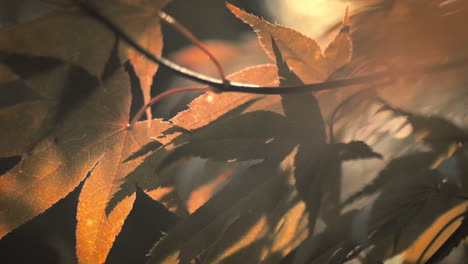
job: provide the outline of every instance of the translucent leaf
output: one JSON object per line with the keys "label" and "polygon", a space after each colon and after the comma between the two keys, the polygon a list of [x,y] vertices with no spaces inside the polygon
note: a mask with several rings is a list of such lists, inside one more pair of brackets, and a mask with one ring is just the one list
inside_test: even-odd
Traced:
{"label": "translucent leaf", "polygon": [[[324,81],[337,69],[350,62],[352,54],[352,43],[349,37],[349,30],[342,30],[326,50],[324,55],[316,41],[292,29],[276,24],[272,24],[264,20],[246,12],[228,3],[227,7],[239,18],[251,26],[256,32],[259,38],[260,43],[270,57],[274,59],[274,53],[272,48],[271,39],[274,38],[282,54],[284,59],[295,73],[299,76],[304,83],[310,83]],[[346,15],[344,28],[349,28]]]}
{"label": "translucent leaf", "polygon": [[[21,81],[39,96],[0,109],[2,142],[0,150],[0,156],[22,155],[21,162],[1,177],[0,220],[0,237],[44,211],[72,190],[94,168],[82,189],[78,206],[77,253],[80,263],[99,263],[103,262],[131,207],[134,198],[130,197],[117,206],[115,211],[106,216],[105,209],[108,201],[116,190],[120,180],[141,163],[145,156],[123,163],[128,157],[169,127],[170,123],[154,120],[129,127],[130,83],[119,62],[128,58],[128,47],[119,43],[110,31],[78,8],[57,9],[31,22],[20,24],[0,33],[0,57],[2,81]],[[136,39],[140,40],[140,34],[150,34],[156,48],[161,45],[159,21],[154,18],[166,1],[150,1],[153,5],[148,9],[148,1],[131,2],[119,1],[96,1],[97,8]]]}

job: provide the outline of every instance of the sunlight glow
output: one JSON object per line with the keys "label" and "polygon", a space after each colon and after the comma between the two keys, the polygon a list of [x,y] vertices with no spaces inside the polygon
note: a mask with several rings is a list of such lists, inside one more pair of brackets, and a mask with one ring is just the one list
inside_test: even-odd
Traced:
{"label": "sunlight glow", "polygon": [[352,10],[353,5],[346,0],[264,0],[264,4],[269,12],[272,14],[279,23],[295,29],[308,36],[318,40],[319,43],[322,47],[328,43],[330,39],[316,39],[327,29],[332,25],[340,21],[343,17],[347,6]]}
{"label": "sunlight glow", "polygon": [[224,259],[229,256],[231,256],[243,249],[262,237],[262,231],[265,232],[264,230],[267,226],[267,218],[263,215],[249,230],[242,238],[231,246],[214,260],[209,263],[220,263]]}
{"label": "sunlight glow", "polygon": [[209,101],[211,103],[212,102],[214,98],[212,94],[211,93],[212,92],[207,92],[211,94],[208,95],[206,99],[208,103]]}
{"label": "sunlight glow", "polygon": [[435,238],[438,233],[442,232],[434,244],[430,246],[428,251],[421,260],[424,264],[435,252],[452,234],[461,224],[463,218],[459,219],[453,223],[444,231],[442,231],[443,227],[458,215],[466,211],[468,202],[464,202],[450,210],[437,219],[432,226],[425,231],[413,244],[412,246],[403,253],[405,261],[405,263],[415,263],[420,257],[422,253],[429,245],[433,238]]}

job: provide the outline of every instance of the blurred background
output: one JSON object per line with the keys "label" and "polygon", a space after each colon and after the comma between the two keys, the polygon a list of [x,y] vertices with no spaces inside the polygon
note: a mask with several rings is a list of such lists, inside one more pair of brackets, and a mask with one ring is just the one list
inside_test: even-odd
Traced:
{"label": "blurred background", "polygon": [[[391,0],[230,0],[228,2],[265,19],[293,28],[312,38],[316,39],[322,48],[326,47],[343,17],[347,6],[353,14],[370,2],[379,2],[387,4],[400,3],[389,9],[379,9],[373,14],[379,19],[389,19],[387,24],[371,26],[354,21],[364,30],[356,32],[356,41],[360,41],[369,34],[373,34],[366,46],[361,50],[355,50],[356,57],[361,58],[378,54],[382,57],[401,51],[401,47],[412,47],[409,36],[414,36],[414,32],[424,32],[415,26],[414,31],[401,31],[401,25],[420,24],[403,16],[415,11],[404,5],[405,1]],[[226,7],[224,0],[204,0],[192,1],[174,0],[163,10],[188,28],[193,34],[201,39],[219,60],[227,73],[232,73],[248,66],[272,62],[263,52],[252,29],[233,16]],[[5,263],[75,263],[76,259],[74,251],[75,245],[76,208],[80,186],[70,194],[44,213],[6,236],[0,242],[0,262]],[[161,235],[177,222],[177,217],[167,210],[161,205],[144,196],[140,195],[109,255],[106,263],[143,263],[148,250]],[[442,96],[436,93],[417,102],[415,94],[406,93],[402,102],[412,102],[408,107],[413,109],[421,109],[426,113],[441,113],[466,129],[467,117],[465,108],[466,100],[466,90],[464,86]],[[216,70],[210,61],[186,39],[172,28],[163,24],[164,40],[163,55],[174,61],[203,73],[216,77]],[[0,0],[0,28],[6,28],[41,15],[57,7],[37,0]],[[409,147],[408,141],[402,140],[408,135],[396,129],[403,122],[396,120],[386,126],[378,128],[398,142],[384,140],[372,142],[383,153],[393,152],[393,156],[403,153]],[[434,56],[435,60],[450,58],[468,50],[462,37],[439,37],[436,32],[428,32],[430,42],[435,48],[446,47],[444,56]],[[194,98],[197,94],[184,94],[168,98],[153,107],[153,116],[168,119],[185,108],[187,103]],[[190,85],[188,81],[175,77],[166,70],[160,68],[154,79],[152,90],[153,96],[172,88]],[[371,140],[365,136],[371,134],[364,127],[339,135],[348,141],[352,139]],[[195,168],[203,168],[204,160],[193,160],[186,165],[191,167],[193,175],[187,179],[181,180],[181,184],[196,180],[197,175],[202,173]],[[437,8],[446,8],[448,13],[452,12],[459,1],[427,0],[428,6],[434,3],[438,4]],[[137,111],[142,102],[137,83],[133,83],[133,112]],[[412,56],[421,47],[414,44],[414,50],[408,49],[406,58],[396,62],[400,67],[410,61],[418,61]],[[444,261],[453,264],[463,263],[463,250],[459,249]],[[373,164],[366,168],[353,168],[351,163],[348,170],[359,174],[376,168]],[[388,46],[381,42],[386,33],[395,35],[393,40],[401,42],[389,42]],[[414,93],[419,93],[425,89],[433,89],[424,82],[419,84]],[[344,184],[355,190],[360,187],[352,185],[356,178],[349,178]],[[443,25],[446,21],[441,14],[435,22]],[[182,168],[181,175],[187,175],[187,170]],[[371,122],[386,122],[390,120],[372,120]],[[187,193],[180,193],[181,197],[187,197]],[[426,9],[424,15],[433,11]],[[358,179],[367,182],[368,178]],[[424,2],[409,0],[407,2]]]}

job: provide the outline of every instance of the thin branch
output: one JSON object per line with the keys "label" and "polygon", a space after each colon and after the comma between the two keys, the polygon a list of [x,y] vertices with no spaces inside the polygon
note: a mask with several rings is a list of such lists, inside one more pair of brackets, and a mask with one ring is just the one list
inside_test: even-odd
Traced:
{"label": "thin branch", "polygon": [[138,121],[145,112],[146,109],[150,107],[154,104],[167,97],[178,93],[193,91],[204,91],[209,90],[209,87],[205,86],[188,86],[190,87],[185,87],[173,89],[172,90],[166,91],[153,98],[145,105],[139,110],[132,120],[128,126],[131,127]]}
{"label": "thin branch", "polygon": [[216,58],[201,41],[197,38],[186,28],[171,16],[166,13],[162,11],[159,12],[159,17],[164,21],[173,27],[182,34],[194,44],[208,56],[210,60],[214,63],[217,69],[220,76],[220,79],[227,85],[229,85],[229,80],[226,79],[226,77],[225,73],[221,64]]}
{"label": "thin branch", "polygon": [[[120,28],[101,13],[87,1],[83,0],[75,0],[78,6],[87,14],[105,26],[146,58],[164,67],[178,75],[186,78],[212,87],[221,90],[227,90],[226,85],[222,81],[193,71],[177,64],[163,57],[156,56],[141,46],[127,34],[123,32]],[[259,87],[256,85],[252,85],[248,84],[243,86],[244,88]]]}
{"label": "thin branch", "polygon": [[299,93],[315,91],[328,90],[344,87],[382,79],[389,77],[410,75],[416,73],[432,73],[445,71],[456,68],[468,66],[468,58],[463,58],[454,62],[434,65],[413,70],[403,71],[398,72],[382,71],[367,75],[350,78],[302,85],[286,86],[279,87],[273,86],[261,86],[250,84],[232,82],[227,85],[221,80],[210,77],[193,71],[179,65],[163,57],[158,57],[142,47],[126,34],[117,26],[107,18],[101,14],[98,10],[90,5],[90,3],[83,0],[75,0],[78,6],[89,15],[107,27],[137,51],[148,59],[168,69],[178,75],[186,78],[212,87],[222,92],[238,92],[258,94],[276,94]]}

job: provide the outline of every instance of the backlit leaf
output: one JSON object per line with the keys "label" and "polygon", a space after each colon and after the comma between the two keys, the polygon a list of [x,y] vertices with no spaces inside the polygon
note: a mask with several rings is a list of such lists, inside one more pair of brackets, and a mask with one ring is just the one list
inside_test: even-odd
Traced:
{"label": "backlit leaf", "polygon": [[275,58],[270,38],[274,38],[282,54],[284,59],[291,68],[301,79],[305,83],[310,83],[324,81],[337,69],[350,62],[352,53],[352,43],[349,37],[349,26],[348,19],[346,14],[343,30],[337,35],[335,39],[326,50],[324,54],[316,41],[300,33],[293,29],[276,24],[272,24],[264,20],[246,12],[228,3],[227,7],[240,19],[251,26],[255,30],[258,35],[260,43],[272,60]]}
{"label": "backlit leaf", "polygon": [[69,114],[67,119],[63,120],[60,126],[52,130],[32,149],[31,153],[25,153],[21,162],[14,168],[1,177],[2,235],[47,209],[73,189],[95,165],[95,169],[84,185],[78,207],[78,255],[84,263],[97,263],[104,259],[131,206],[132,199],[128,199],[123,203],[107,218],[104,213],[104,208],[112,194],[119,179],[135,168],[142,159],[136,160],[121,164],[126,157],[148,142],[162,130],[170,125],[154,119],[154,128],[150,131],[143,122],[129,129],[127,125],[130,100],[129,84],[124,72],[120,69],[116,74],[96,90],[80,107]]}
{"label": "backlit leaf", "polygon": [[[40,97],[1,109],[2,124],[2,147],[0,152],[1,156],[22,155],[21,162],[1,177],[0,182],[1,190],[0,237],[47,209],[72,190],[94,168],[82,189],[78,206],[77,253],[80,263],[99,263],[103,262],[131,207],[134,198],[130,197],[121,203],[108,215],[104,214],[107,203],[117,189],[116,184],[142,161],[143,157],[123,163],[128,157],[169,127],[169,123],[154,120],[128,127],[130,102],[130,83],[120,64],[120,60],[126,60],[128,47],[119,43],[110,31],[76,7],[54,11],[31,22],[20,24],[0,33],[0,59],[4,80],[20,80]],[[138,2],[110,1],[95,2],[102,12],[138,39],[140,34],[156,33],[151,36],[155,53],[160,52],[161,43],[159,22],[155,17],[165,1],[142,1]],[[26,126],[22,127],[18,120],[22,120]],[[153,129],[147,128],[150,122]]]}
{"label": "backlit leaf", "polygon": [[[214,122],[220,117],[234,109],[239,105],[251,102],[247,110],[249,111],[266,108],[279,101],[278,96],[269,96],[268,100],[263,96],[253,94],[231,93],[218,93],[207,92],[194,100],[189,105],[190,108],[180,113],[170,120],[175,127],[180,127],[174,130],[168,129],[175,133],[167,135],[163,132],[164,137],[157,140],[167,143],[166,149],[172,150],[177,143],[184,143],[192,137],[187,131],[199,129]],[[153,147],[153,152],[146,157],[144,162],[126,177],[119,190],[114,196],[108,206],[107,212],[125,197],[133,194],[136,183],[144,190],[157,190],[160,188],[167,188],[168,193],[161,198],[174,192],[174,179],[173,175],[168,175],[163,171],[163,175],[156,177],[152,176],[155,172],[161,166],[161,162],[166,159],[168,152],[164,149],[157,150]],[[277,81],[276,68],[272,65],[260,65],[243,70],[230,76],[230,80],[239,82],[244,81],[261,85],[274,85]],[[229,151],[223,149],[216,145],[213,150],[213,146],[207,147],[205,151],[211,150],[221,152],[229,153]],[[197,157],[197,153],[188,151],[185,154],[182,150],[182,153],[176,155],[188,156],[192,155]],[[173,208],[178,206],[171,202]],[[226,133],[232,133],[232,131],[226,130]],[[205,130],[206,134],[211,131]],[[193,142],[197,142],[195,137]],[[202,139],[206,137],[199,137]]]}

